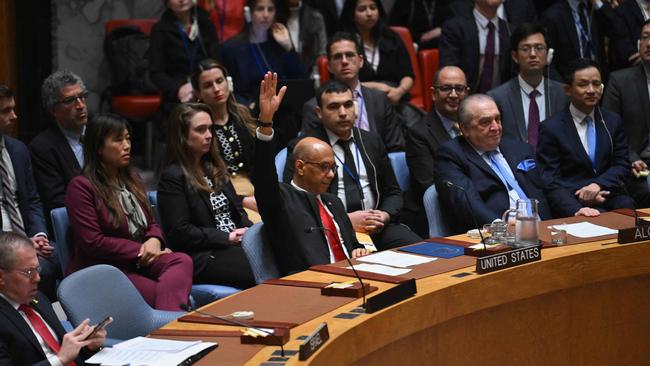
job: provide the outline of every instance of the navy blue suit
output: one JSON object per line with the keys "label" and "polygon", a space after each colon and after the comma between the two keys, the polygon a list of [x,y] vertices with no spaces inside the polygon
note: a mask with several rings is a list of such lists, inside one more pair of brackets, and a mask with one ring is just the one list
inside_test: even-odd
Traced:
{"label": "navy blue suit", "polygon": [[[453,230],[459,233],[475,227],[468,212],[472,211],[476,217],[479,225],[489,223],[503,214],[510,206],[507,188],[493,170],[463,137],[458,137],[443,144],[437,151],[434,163],[434,177],[444,215],[454,218],[450,222]],[[573,216],[581,207],[580,203],[566,190],[542,180],[540,169],[534,165],[527,169],[518,166],[525,160],[535,159],[530,146],[524,142],[503,138],[499,146],[500,151],[508,163],[519,185],[528,197],[539,201],[538,208],[541,219],[549,219],[554,217]],[[461,189],[446,186],[445,181],[449,181],[464,188],[468,194],[471,207]]]}
{"label": "navy blue suit", "polygon": [[537,159],[546,179],[566,188],[572,192],[592,183],[596,183],[604,190],[612,191],[603,207],[609,210],[624,207],[634,207],[634,202],[629,196],[620,194],[620,188],[623,182],[630,177],[631,167],[625,133],[623,127],[621,118],[618,114],[598,108],[594,116],[596,131],[596,170],[592,169],[592,163],[581,142],[568,106],[564,111],[559,113],[543,122],[540,127],[537,151]]}

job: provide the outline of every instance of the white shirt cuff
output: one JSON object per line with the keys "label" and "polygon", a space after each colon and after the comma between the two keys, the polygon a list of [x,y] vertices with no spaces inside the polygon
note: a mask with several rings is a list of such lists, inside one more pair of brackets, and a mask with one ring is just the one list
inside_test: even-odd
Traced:
{"label": "white shirt cuff", "polygon": [[48,357],[48,362],[53,366],[64,366],[59,358],[55,355]]}
{"label": "white shirt cuff", "polygon": [[272,135],[266,135],[261,133],[259,127],[256,130],[256,136],[259,140],[267,142],[272,141],[274,136],[274,129],[271,134]]}
{"label": "white shirt cuff", "polygon": [[40,233],[36,233],[33,237],[35,237],[33,238],[41,236],[46,238],[47,240],[48,236],[45,232],[38,232]]}

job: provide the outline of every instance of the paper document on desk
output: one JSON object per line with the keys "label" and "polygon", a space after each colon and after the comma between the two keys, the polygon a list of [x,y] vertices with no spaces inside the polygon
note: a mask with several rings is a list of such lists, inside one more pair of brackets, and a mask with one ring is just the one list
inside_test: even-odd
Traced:
{"label": "paper document on desk", "polygon": [[436,260],[438,258],[432,257],[427,257],[391,251],[384,251],[378,253],[357,258],[358,261],[403,268],[409,267],[426,263]]}
{"label": "paper document on desk", "polygon": [[[361,263],[362,264],[355,265],[355,269],[359,271],[363,271],[381,274],[392,276],[399,276],[407,273],[411,271],[410,269],[398,268],[375,264],[371,264]],[[352,269],[351,267],[347,267],[348,269]]]}
{"label": "paper document on desk", "polygon": [[[579,222],[581,223],[567,224],[566,226],[567,234],[577,237],[583,238],[587,238],[608,235],[617,234],[618,230],[611,229],[607,227],[597,225],[587,222]],[[547,228],[551,229],[551,225]]]}
{"label": "paper document on desk", "polygon": [[216,346],[216,343],[199,341],[195,342],[186,342],[139,337],[114,346],[113,348],[106,347],[85,362],[92,364],[97,364],[109,366],[120,366],[124,365],[137,366],[175,366],[180,364],[189,358],[196,355],[209,348]]}

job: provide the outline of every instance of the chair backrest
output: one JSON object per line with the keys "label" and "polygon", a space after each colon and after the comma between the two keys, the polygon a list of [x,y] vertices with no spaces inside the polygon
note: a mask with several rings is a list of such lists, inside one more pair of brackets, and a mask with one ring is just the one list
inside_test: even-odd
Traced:
{"label": "chair backrest", "polygon": [[69,228],[70,228],[68,215],[66,207],[54,208],[50,213],[52,225],[56,242],[55,249],[63,272],[65,275],[70,258],[71,252],[70,244],[71,240]]}
{"label": "chair backrest", "polygon": [[277,172],[278,181],[281,182],[283,181],[283,175],[286,163],[287,153],[287,148],[285,147],[276,154],[275,158],[276,174]]}
{"label": "chair backrest", "polygon": [[263,230],[263,223],[261,222],[250,227],[245,233],[242,239],[242,247],[247,257],[253,272],[257,284],[259,284],[268,279],[278,278],[279,274],[273,253]]}
{"label": "chair backrest", "polygon": [[418,56],[421,69],[423,93],[424,110],[430,111],[433,105],[432,96],[433,77],[439,68],[439,53],[438,49],[426,49],[418,52]]}
{"label": "chair backrest", "polygon": [[402,191],[407,191],[410,186],[410,174],[406,160],[405,152],[390,152],[388,156],[399,186]]}
{"label": "chair backrest", "polygon": [[145,301],[126,275],[116,268],[109,265],[95,265],[78,271],[65,278],[58,287],[58,298],[68,318],[75,327],[88,317],[91,324],[95,324],[109,316],[113,317],[113,322],[107,329],[109,337],[123,340],[145,335],[184,314],[183,312],[177,312],[154,310]]}
{"label": "chair backrest", "polygon": [[409,54],[412,68],[415,76],[414,83],[409,92],[411,97],[410,103],[421,108],[423,107],[423,100],[422,77],[419,64],[410,30],[407,27],[391,26],[390,29],[397,33],[402,40]]}
{"label": "chair backrest", "polygon": [[148,35],[151,33],[152,27],[160,20],[155,18],[148,18],[144,19],[118,19],[110,20],[105,23],[105,33],[110,34],[113,30],[117,28],[126,26],[130,27],[135,28]]}
{"label": "chair backrest", "polygon": [[328,61],[327,56],[319,56],[316,60],[316,62],[318,73],[320,77],[320,81],[321,85],[322,85],[329,81],[330,77],[329,71],[328,68]]}
{"label": "chair backrest", "polygon": [[151,207],[154,218],[158,224],[162,227],[162,223],[160,219],[160,213],[158,208],[157,199],[157,191],[155,190],[153,191],[148,191],[147,194],[148,199]]}
{"label": "chair backrest", "polygon": [[441,237],[448,236],[453,234],[445,223],[441,210],[439,202],[438,195],[435,185],[431,185],[425,192],[423,197],[423,201],[428,223],[430,237]]}

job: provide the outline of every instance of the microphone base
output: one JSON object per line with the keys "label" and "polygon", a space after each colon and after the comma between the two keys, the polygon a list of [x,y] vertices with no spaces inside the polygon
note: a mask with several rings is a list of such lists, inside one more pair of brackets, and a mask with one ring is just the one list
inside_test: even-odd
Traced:
{"label": "microphone base", "polygon": [[281,346],[287,343],[290,339],[290,330],[285,328],[273,328],[273,334],[266,334],[265,336],[261,336],[255,337],[244,334],[242,334],[240,338],[241,344],[258,344],[274,346]]}
{"label": "microphone base", "polygon": [[365,294],[368,294],[378,289],[377,287],[371,286],[367,283],[364,283],[363,286],[358,282],[356,282],[345,288],[337,287],[341,283],[333,283],[325,287],[321,287],[321,295],[326,296],[333,296],[344,297],[359,298],[363,296],[365,289]]}

